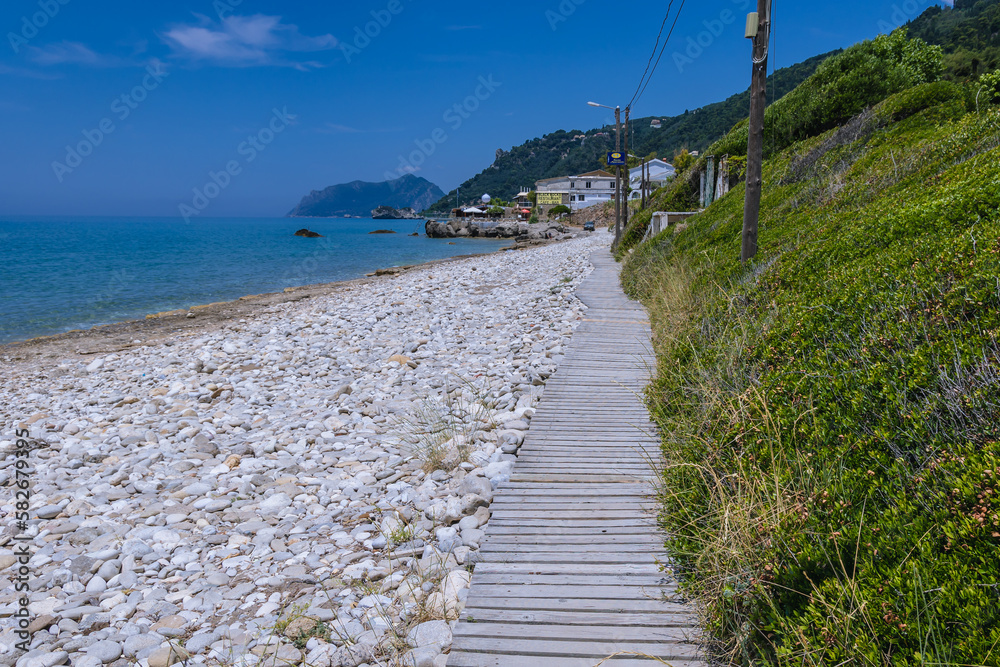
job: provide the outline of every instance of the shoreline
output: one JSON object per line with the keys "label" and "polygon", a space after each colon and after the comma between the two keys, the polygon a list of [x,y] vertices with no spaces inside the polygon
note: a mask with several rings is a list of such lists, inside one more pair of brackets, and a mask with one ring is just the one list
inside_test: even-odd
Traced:
{"label": "shoreline", "polygon": [[[31,550],[30,575],[40,584],[23,594],[31,626],[27,659],[89,665],[97,653],[105,664],[167,664],[178,654],[196,663],[257,664],[264,655],[292,664],[445,664],[452,639],[452,623],[461,617],[498,486],[507,482],[548,379],[557,371],[588,308],[574,292],[592,270],[591,253],[608,251],[608,237],[584,236],[524,252],[448,259],[397,273],[394,281],[368,277],[300,304],[286,301],[254,311],[254,317],[195,326],[158,344],[90,358],[62,360],[43,370],[35,361],[11,367],[0,381],[0,450],[30,447],[33,513],[22,528],[0,534],[0,558],[16,562],[15,547]],[[0,652],[10,656],[18,639],[13,627],[0,633]],[[17,600],[11,582],[0,594]]]}
{"label": "shoreline", "polygon": [[246,295],[227,301],[194,305],[188,308],[147,314],[143,319],[131,319],[96,325],[88,329],[77,329],[0,344],[0,360],[7,364],[32,362],[48,359],[54,361],[120,352],[125,350],[159,344],[172,336],[214,326],[249,315],[260,308],[280,305],[332,294],[338,291],[406,273],[410,271],[480,257],[484,257],[562,242],[554,240],[519,242],[492,252],[461,255],[414,264],[381,268],[354,279],[287,287],[283,291]]}

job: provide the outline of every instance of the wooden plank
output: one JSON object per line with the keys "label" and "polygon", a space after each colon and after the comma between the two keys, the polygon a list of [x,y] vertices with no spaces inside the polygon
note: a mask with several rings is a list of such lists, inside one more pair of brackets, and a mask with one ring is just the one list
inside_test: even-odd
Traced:
{"label": "wooden plank", "polygon": [[[537,564],[558,563],[583,565],[600,564],[625,564],[637,562],[637,555],[631,552],[577,553],[564,550],[554,550],[552,551],[526,552],[516,551],[499,552],[481,551],[479,557],[485,562],[512,563],[533,563]],[[654,558],[654,554],[647,554],[650,559]]]}
{"label": "wooden plank", "polygon": [[487,540],[494,536],[511,535],[523,535],[528,536],[536,534],[551,536],[593,536],[602,535],[610,537],[641,536],[649,535],[655,533],[655,525],[628,526],[624,527],[584,526],[565,525],[559,526],[544,525],[540,526],[506,525],[499,523],[490,525],[487,534]]}
{"label": "wooden plank", "polygon": [[663,660],[699,659],[702,655],[698,646],[683,641],[671,642],[642,642],[633,640],[627,643],[583,640],[567,641],[536,639],[469,637],[463,637],[455,642],[457,650],[467,652],[479,652],[512,655],[525,655],[543,657],[578,657],[594,659],[598,661],[605,657],[624,651],[641,652]]}
{"label": "wooden plank", "polygon": [[464,613],[465,619],[472,618],[474,623],[487,622],[499,622],[531,624],[628,626],[637,628],[650,627],[698,627],[691,625],[692,618],[688,608],[676,604],[677,611],[673,613],[584,611],[512,610],[504,608],[497,609],[467,606]]}
{"label": "wooden plank", "polygon": [[[585,538],[591,538],[591,544],[596,546],[621,545],[657,544],[661,545],[665,542],[654,530],[636,531],[629,535],[601,533],[594,531],[578,536],[576,540],[565,541],[567,536],[554,533],[545,533],[538,535],[513,533],[509,534],[493,534],[490,530],[483,544],[495,543],[500,544],[533,544],[537,545],[544,544],[578,544],[582,547],[576,551],[582,553],[588,551],[584,547],[587,543]],[[515,541],[510,541],[510,537],[524,537]]]}
{"label": "wooden plank", "polygon": [[599,528],[620,527],[641,527],[653,531],[657,530],[655,520],[640,517],[619,519],[599,519],[591,517],[574,519],[556,516],[555,521],[551,518],[512,516],[507,517],[501,516],[492,516],[490,525],[519,525],[524,526],[541,524],[548,526],[558,525],[566,527],[595,527]]}
{"label": "wooden plank", "polygon": [[477,618],[477,622],[462,624],[455,629],[454,634],[455,639],[470,637],[480,638],[487,637],[502,637],[527,640],[554,640],[584,642],[598,641],[611,642],[630,641],[643,644],[652,643],[691,643],[692,631],[687,628],[666,626],[654,627],[632,627],[624,626],[534,624],[530,625],[511,623],[484,623]]}
{"label": "wooden plank", "polygon": [[484,609],[528,611],[554,611],[580,613],[600,612],[605,613],[630,613],[677,614],[690,610],[687,605],[656,599],[638,598],[623,600],[599,599],[575,599],[571,602],[564,598],[530,598],[484,595],[473,589],[469,595],[466,606],[467,610]]}
{"label": "wooden plank", "polygon": [[[485,562],[476,564],[475,575],[528,573],[539,574],[573,574],[581,571],[581,568],[566,564],[520,564]],[[647,563],[636,562],[623,565],[592,566],[585,568],[588,573],[629,574],[636,574],[665,576],[660,567],[651,562]]]}
{"label": "wooden plank", "polygon": [[[558,586],[577,586],[581,587],[596,586],[648,588],[654,590],[666,589],[670,587],[676,587],[676,582],[669,577],[660,573],[626,572],[619,574],[607,574],[608,570],[613,569],[612,565],[605,565],[598,567],[588,568],[581,574],[542,574],[531,572],[531,568],[524,568],[520,571],[511,573],[475,573],[473,579],[476,585],[499,585],[515,587]],[[542,570],[545,566],[538,564],[535,569]]]}
{"label": "wooden plank", "polygon": [[576,557],[582,557],[586,555],[603,556],[631,556],[633,560],[638,559],[647,554],[651,555],[660,553],[664,548],[653,547],[648,544],[630,544],[626,542],[612,545],[604,544],[575,544],[570,548],[564,545],[542,544],[512,544],[504,542],[493,542],[487,541],[480,547],[480,553],[485,554],[513,553],[528,557],[537,553],[565,553],[569,556]]}
{"label": "wooden plank", "polygon": [[[570,658],[549,656],[539,657],[516,655],[501,655],[481,653],[470,653],[453,650],[447,663],[448,667],[595,667],[599,662],[589,658]],[[662,667],[662,663],[644,659],[621,656],[605,660],[600,667]],[[691,661],[670,661],[669,667],[705,667],[706,663],[700,661],[692,662]]]}
{"label": "wooden plank", "polygon": [[608,509],[618,511],[630,511],[634,513],[645,512],[654,512],[658,509],[655,503],[648,500],[644,502],[638,499],[633,501],[611,500],[588,502],[574,499],[555,501],[551,498],[526,500],[520,499],[513,501],[501,497],[490,506],[493,512],[510,509],[523,510],[543,510],[548,511],[581,509],[598,511]]}
{"label": "wooden plank", "polygon": [[524,482],[553,483],[598,483],[617,482],[624,483],[651,482],[655,477],[652,473],[628,472],[621,473],[596,471],[590,472],[569,472],[563,473],[556,471],[551,472],[541,471],[526,471],[522,473],[515,469],[511,477],[511,481]]}
{"label": "wooden plank", "polygon": [[483,596],[506,597],[550,598],[563,600],[578,599],[629,600],[643,597],[650,600],[660,600],[664,593],[672,593],[675,589],[669,585],[659,586],[636,587],[617,585],[547,585],[537,584],[528,586],[509,584],[477,584],[477,592]]}

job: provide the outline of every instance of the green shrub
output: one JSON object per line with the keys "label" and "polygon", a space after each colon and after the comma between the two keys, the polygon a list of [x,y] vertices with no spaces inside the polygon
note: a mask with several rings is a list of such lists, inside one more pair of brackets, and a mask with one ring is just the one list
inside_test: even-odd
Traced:
{"label": "green shrub", "polygon": [[985,74],[979,79],[979,90],[986,102],[993,103],[1000,103],[1000,69],[995,71]]}
{"label": "green shrub", "polygon": [[560,215],[568,214],[572,212],[569,206],[563,205],[558,205],[549,210],[548,215],[549,218],[554,218]]}
{"label": "green shrub", "polygon": [[[771,155],[798,141],[820,134],[844,123],[865,109],[873,106],[895,93],[908,89],[915,85],[937,81],[943,70],[943,53],[940,47],[929,45],[918,39],[907,39],[905,29],[899,29],[890,34],[857,44],[823,62],[812,76],[794,90],[769,106],[765,113],[765,154]],[[723,138],[708,149],[707,154],[746,155],[748,129],[745,121],[736,126]]]}
{"label": "green shrub", "polygon": [[961,117],[966,112],[965,105],[966,91],[959,85],[949,82],[942,81],[918,85],[890,97],[880,104],[875,110],[877,119],[884,124],[900,121],[926,109],[952,102],[956,102],[956,117]]}
{"label": "green shrub", "polygon": [[653,209],[648,208],[639,212],[632,216],[622,236],[620,243],[620,249],[625,252],[641,242],[647,231],[652,217]]}

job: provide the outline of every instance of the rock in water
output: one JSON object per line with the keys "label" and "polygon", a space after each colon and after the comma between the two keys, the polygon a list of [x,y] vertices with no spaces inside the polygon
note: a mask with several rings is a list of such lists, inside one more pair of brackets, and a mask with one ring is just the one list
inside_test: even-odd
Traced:
{"label": "rock in water", "polygon": [[392,230],[388,230],[380,229],[381,230],[376,230],[368,233],[371,235],[372,234],[394,234],[398,233]]}
{"label": "rock in water", "polygon": [[323,236],[315,232],[303,228],[297,231],[294,235],[299,237],[312,238],[323,238]]}

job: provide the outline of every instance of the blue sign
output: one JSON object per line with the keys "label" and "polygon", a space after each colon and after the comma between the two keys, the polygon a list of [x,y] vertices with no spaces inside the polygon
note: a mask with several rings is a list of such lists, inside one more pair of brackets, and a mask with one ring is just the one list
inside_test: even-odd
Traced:
{"label": "blue sign", "polygon": [[618,152],[608,152],[607,162],[608,166],[627,166],[627,159],[624,153]]}

